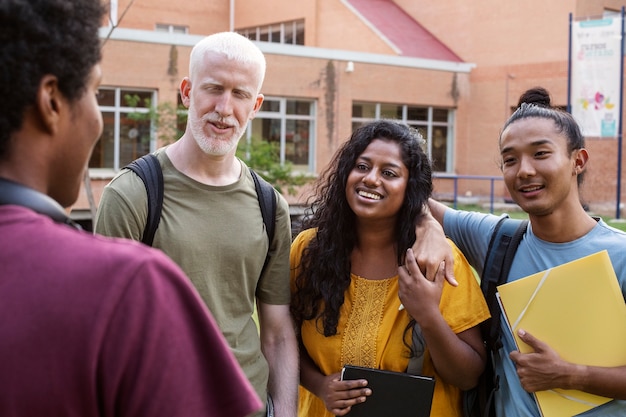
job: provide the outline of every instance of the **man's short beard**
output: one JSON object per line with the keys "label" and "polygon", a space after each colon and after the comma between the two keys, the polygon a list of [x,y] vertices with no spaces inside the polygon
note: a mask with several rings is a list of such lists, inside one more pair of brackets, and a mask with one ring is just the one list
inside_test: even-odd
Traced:
{"label": "man's short beard", "polygon": [[200,148],[205,154],[215,156],[223,156],[231,152],[233,149],[237,147],[240,137],[234,137],[238,132],[238,126],[234,126],[235,130],[231,136],[227,139],[223,137],[208,136],[204,131],[204,127],[206,123],[203,117],[202,119],[191,120],[190,126],[192,135],[193,135],[194,139]]}

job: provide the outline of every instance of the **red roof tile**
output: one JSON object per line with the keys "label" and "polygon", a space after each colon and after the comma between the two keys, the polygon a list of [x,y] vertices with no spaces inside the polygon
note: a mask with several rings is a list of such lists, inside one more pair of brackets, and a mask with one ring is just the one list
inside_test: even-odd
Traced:
{"label": "red roof tile", "polygon": [[400,51],[400,55],[404,56],[456,62],[464,61],[459,57],[396,4],[390,0],[346,0],[352,7],[392,44]]}

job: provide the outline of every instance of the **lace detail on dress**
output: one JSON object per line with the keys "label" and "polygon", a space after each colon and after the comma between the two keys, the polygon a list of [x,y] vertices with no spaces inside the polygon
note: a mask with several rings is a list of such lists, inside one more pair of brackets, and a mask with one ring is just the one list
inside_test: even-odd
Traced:
{"label": "lace detail on dress", "polygon": [[379,329],[382,322],[384,305],[389,286],[390,280],[369,280],[353,275],[354,282],[354,298],[351,312],[347,321],[342,342],[341,363],[367,367],[376,367],[376,348]]}

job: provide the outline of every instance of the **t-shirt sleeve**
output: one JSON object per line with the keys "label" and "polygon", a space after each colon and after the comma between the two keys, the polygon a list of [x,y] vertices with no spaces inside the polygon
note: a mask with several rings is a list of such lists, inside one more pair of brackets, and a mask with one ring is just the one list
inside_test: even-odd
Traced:
{"label": "t-shirt sleeve", "polygon": [[454,274],[459,284],[456,288],[446,283],[445,282],[440,305],[444,318],[454,332],[458,334],[481,323],[489,318],[490,314],[486,303],[478,283],[477,278],[464,256],[458,248],[452,244],[454,255]]}
{"label": "t-shirt sleeve", "polygon": [[156,254],[139,265],[127,287],[110,311],[110,317],[103,317],[108,323],[98,366],[103,383],[104,404],[116,404],[117,410],[105,410],[105,416],[122,415],[128,416],[177,417],[222,415],[242,417],[262,408],[261,402],[240,368],[212,317],[180,269],[161,254]]}
{"label": "t-shirt sleeve", "polygon": [[290,279],[292,292],[295,291],[295,280],[300,271],[300,264],[303,252],[307,247],[309,243],[316,233],[316,229],[308,229],[299,233],[293,241],[291,245],[290,256]]}
{"label": "t-shirt sleeve", "polygon": [[498,216],[483,213],[452,210],[445,210],[443,226],[445,233],[463,253],[470,265],[476,269],[480,275],[481,274],[488,246],[496,224],[499,220]]}
{"label": "t-shirt sleeve", "polygon": [[115,237],[121,237],[141,241],[147,220],[147,193],[141,179],[131,171],[123,170],[108,184],[104,188],[95,219],[94,228],[95,233],[106,236]]}

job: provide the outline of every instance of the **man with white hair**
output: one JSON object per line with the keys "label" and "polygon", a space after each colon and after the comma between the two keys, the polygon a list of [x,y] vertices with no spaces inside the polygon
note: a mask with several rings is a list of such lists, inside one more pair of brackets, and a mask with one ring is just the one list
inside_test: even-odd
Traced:
{"label": "man with white hair", "polygon": [[[223,32],[206,37],[192,49],[188,76],[181,81],[180,90],[183,104],[188,108],[187,129],[178,141],[155,152],[163,172],[164,182],[164,199],[159,226],[154,237],[153,246],[162,250],[181,266],[190,278],[214,316],[244,371],[262,399],[267,398],[268,412],[280,416],[296,416],[298,377],[297,344],[290,316],[289,253],[291,238],[288,203],[274,190],[277,201],[274,239],[268,242],[251,171],[234,153],[248,123],[254,118],[264,100],[260,90],[264,78],[266,63],[262,52],[247,38],[233,32]],[[105,189],[101,200],[95,227],[97,233],[141,240],[147,219],[147,194],[142,180],[130,170],[122,170]],[[256,301],[258,311],[260,338],[253,316]],[[270,255],[268,265],[263,268],[268,250]]]}

